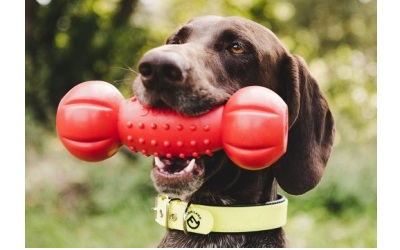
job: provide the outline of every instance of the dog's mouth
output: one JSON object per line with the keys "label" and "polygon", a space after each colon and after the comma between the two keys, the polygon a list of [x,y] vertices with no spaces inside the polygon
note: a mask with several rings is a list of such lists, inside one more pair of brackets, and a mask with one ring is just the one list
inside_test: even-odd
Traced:
{"label": "dog's mouth", "polygon": [[156,189],[161,193],[177,198],[181,198],[183,199],[198,190],[203,183],[205,174],[205,165],[203,157],[193,158],[183,158],[174,157],[170,158],[164,157],[156,157],[155,155],[153,163],[153,168],[151,176]]}
{"label": "dog's mouth", "polygon": [[157,173],[157,174],[168,178],[175,177],[183,177],[189,175],[197,176],[203,174],[204,170],[203,166],[201,164],[197,164],[201,161],[199,157],[198,159],[195,158],[183,158],[185,159],[178,158],[156,157],[154,157],[154,161],[153,163],[154,169]]}

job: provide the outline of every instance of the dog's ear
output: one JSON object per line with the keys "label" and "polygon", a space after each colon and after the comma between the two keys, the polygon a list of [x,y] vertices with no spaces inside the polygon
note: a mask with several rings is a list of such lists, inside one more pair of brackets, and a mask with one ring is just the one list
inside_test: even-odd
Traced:
{"label": "dog's ear", "polygon": [[334,120],[329,108],[328,104],[319,87],[316,81],[310,74],[305,62],[301,57],[288,55],[282,62],[280,72],[280,83],[278,93],[288,105],[289,115],[289,131],[287,149],[286,153],[274,164],[275,176],[279,184],[283,190],[291,194],[296,195],[302,194],[312,189],[319,183],[330,155],[335,133]]}

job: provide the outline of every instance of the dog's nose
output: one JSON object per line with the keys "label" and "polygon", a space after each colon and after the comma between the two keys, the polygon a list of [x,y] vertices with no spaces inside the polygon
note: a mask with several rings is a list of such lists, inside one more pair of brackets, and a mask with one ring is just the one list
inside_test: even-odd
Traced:
{"label": "dog's nose", "polygon": [[170,87],[185,82],[188,67],[187,63],[182,56],[175,52],[158,50],[153,50],[146,53],[141,60],[138,67],[139,71],[141,75],[142,82],[146,88],[156,88],[154,87],[165,88]]}

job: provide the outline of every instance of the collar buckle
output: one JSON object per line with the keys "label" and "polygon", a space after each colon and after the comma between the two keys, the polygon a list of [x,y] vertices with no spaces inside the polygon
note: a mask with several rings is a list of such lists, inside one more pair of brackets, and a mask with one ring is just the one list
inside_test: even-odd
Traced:
{"label": "collar buckle", "polygon": [[[178,216],[177,213],[174,213],[170,214],[170,210],[171,202],[177,200],[175,201],[180,201],[180,199],[176,198],[169,198],[168,196],[164,196],[160,195],[161,196],[156,197],[155,204],[155,208],[154,206],[153,211],[155,211],[155,220],[164,218],[164,227],[168,230],[170,230],[169,223],[170,219],[172,221],[176,221]],[[160,200],[162,205],[163,203],[165,207],[160,207]]]}

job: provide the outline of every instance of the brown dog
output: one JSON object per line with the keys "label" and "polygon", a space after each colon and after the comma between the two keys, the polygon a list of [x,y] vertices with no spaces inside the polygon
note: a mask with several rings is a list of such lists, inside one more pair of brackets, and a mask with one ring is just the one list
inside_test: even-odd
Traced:
{"label": "brown dog", "polygon": [[[277,193],[277,185],[290,194],[299,195],[311,190],[319,183],[330,155],[334,137],[334,121],[326,101],[317,84],[316,80],[311,76],[305,63],[300,57],[291,55],[274,34],[266,28],[252,21],[237,17],[228,17],[206,16],[193,19],[180,28],[167,39],[167,44],[151,50],[144,55],[139,64],[140,75],[136,78],[133,85],[134,93],[143,104],[154,107],[168,107],[190,116],[202,114],[219,105],[224,104],[233,93],[244,86],[257,85],[266,87],[276,92],[287,103],[289,112],[289,131],[287,151],[279,160],[270,167],[257,171],[245,170],[234,165],[222,150],[217,152],[212,156],[204,156],[197,159],[163,158],[155,157],[153,169],[151,175],[155,187],[160,193],[182,201],[168,200],[168,205],[179,206],[178,201],[186,206],[183,221],[183,230],[168,226],[168,219],[172,223],[181,215],[166,210],[166,215],[160,210],[158,216],[166,219],[167,232],[159,246],[164,247],[283,247],[288,246],[282,227],[245,231],[239,229],[258,221],[239,222],[237,231],[214,231],[204,234],[196,233],[188,229],[188,225],[192,228],[187,217],[189,208],[197,206],[231,208],[237,206],[253,208],[262,204],[272,205],[280,197]],[[190,222],[200,223],[200,214]],[[246,219],[244,214],[236,214],[237,218]],[[271,215],[265,214],[265,219]],[[218,217],[213,222],[217,223]]]}

